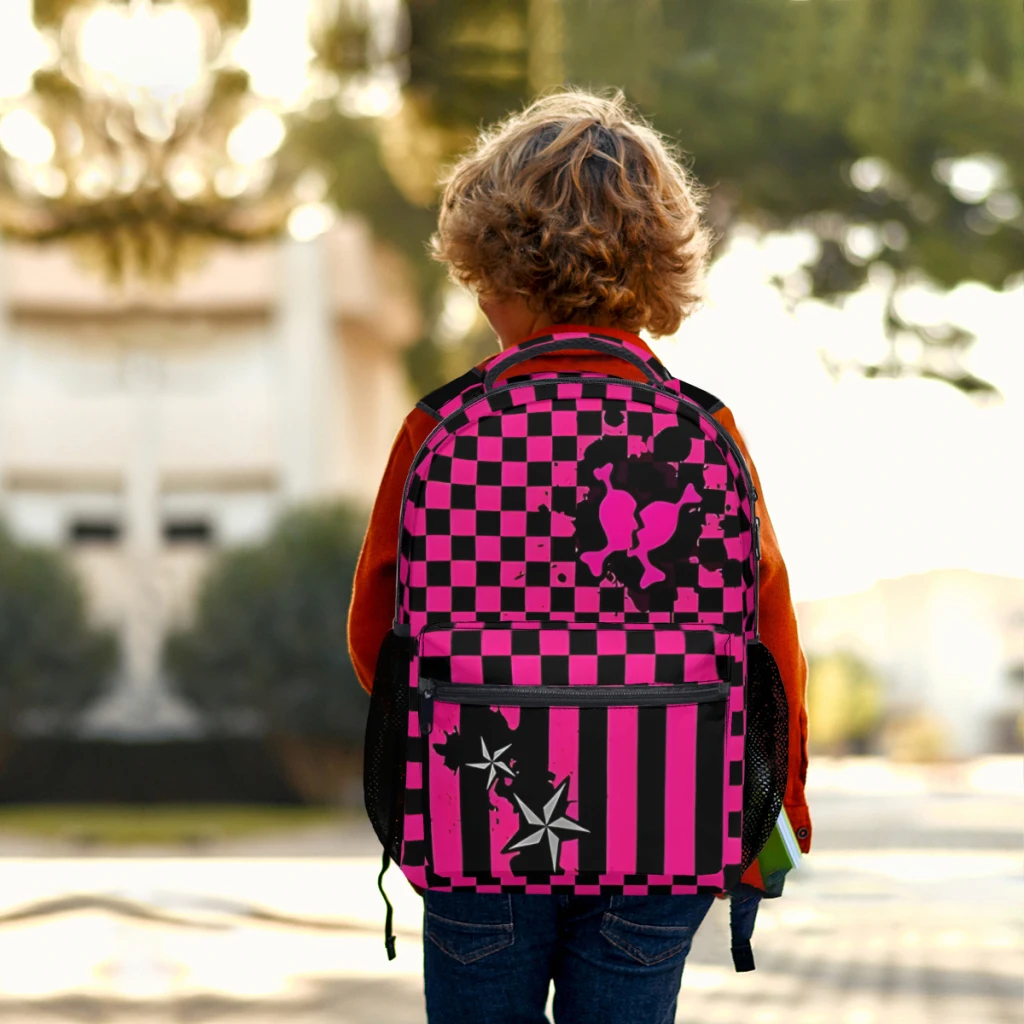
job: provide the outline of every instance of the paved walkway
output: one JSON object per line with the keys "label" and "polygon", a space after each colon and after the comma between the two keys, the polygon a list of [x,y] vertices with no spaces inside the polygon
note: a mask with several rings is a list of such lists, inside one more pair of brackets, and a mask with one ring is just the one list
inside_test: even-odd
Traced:
{"label": "paved walkway", "polygon": [[[261,1024],[423,1024],[418,900],[394,872],[388,884],[397,904],[400,958],[389,965],[382,951],[373,838],[351,828],[342,836],[328,829],[221,850],[216,858],[140,857],[129,860],[12,855],[0,861],[0,1020],[8,1024],[148,1024],[158,1022]],[[1000,760],[953,773],[898,771],[877,762],[818,763],[814,772],[815,852],[792,879],[785,899],[762,906],[755,943],[758,971],[736,976],[729,965],[726,906],[717,903],[697,938],[686,969],[677,1020],[689,1024],[1023,1024],[1024,890],[1022,764]]]}

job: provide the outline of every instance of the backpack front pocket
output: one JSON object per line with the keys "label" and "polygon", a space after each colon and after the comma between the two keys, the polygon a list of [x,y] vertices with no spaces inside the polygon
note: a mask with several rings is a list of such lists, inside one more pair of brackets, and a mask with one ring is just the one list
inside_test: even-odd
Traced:
{"label": "backpack front pocket", "polygon": [[[420,638],[417,686],[420,730],[424,738],[428,852],[432,872],[458,885],[489,886],[571,884],[578,893],[593,887],[639,884],[678,887],[721,884],[723,865],[737,860],[742,779],[728,761],[742,762],[742,665],[733,655],[733,636],[705,625],[528,623],[457,624],[427,629]],[[737,743],[728,743],[730,711],[739,712]]]}

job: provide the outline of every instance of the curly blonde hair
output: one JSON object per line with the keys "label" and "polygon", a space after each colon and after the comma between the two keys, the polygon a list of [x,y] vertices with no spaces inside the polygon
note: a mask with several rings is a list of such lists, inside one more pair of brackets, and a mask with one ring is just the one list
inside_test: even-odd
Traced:
{"label": "curly blonde hair", "polygon": [[431,241],[433,257],[448,264],[452,278],[487,298],[525,297],[532,308],[546,312],[554,322],[616,325],[629,330],[647,329],[654,336],[670,335],[699,304],[711,236],[701,218],[704,194],[663,137],[629,109],[620,91],[606,98],[574,89],[546,96],[482,134],[475,149],[458,161],[445,182],[437,231]]}

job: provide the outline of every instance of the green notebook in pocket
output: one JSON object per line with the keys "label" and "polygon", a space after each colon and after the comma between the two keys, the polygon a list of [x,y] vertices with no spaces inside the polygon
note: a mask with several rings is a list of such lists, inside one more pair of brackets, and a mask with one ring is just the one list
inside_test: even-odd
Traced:
{"label": "green notebook in pocket", "polygon": [[786,872],[800,866],[801,854],[794,832],[784,809],[782,809],[775,827],[758,857],[758,864],[763,879],[778,872]]}

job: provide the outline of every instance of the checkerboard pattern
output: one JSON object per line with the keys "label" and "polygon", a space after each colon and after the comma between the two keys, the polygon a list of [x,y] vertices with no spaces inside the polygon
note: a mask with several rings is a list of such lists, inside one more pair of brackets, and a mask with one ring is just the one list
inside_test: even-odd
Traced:
{"label": "checkerboard pattern", "polygon": [[734,679],[733,636],[723,630],[694,626],[635,624],[599,628],[596,623],[508,622],[483,627],[464,623],[424,630],[419,637],[419,674],[433,679],[480,685],[561,686],[668,685],[725,681]]}
{"label": "checkerboard pattern", "polygon": [[[697,419],[694,407],[674,396],[623,383],[553,381],[515,382],[449,415],[444,427],[432,434],[413,467],[405,498],[399,569],[398,610],[406,609],[413,634],[429,622],[547,618],[581,621],[701,621],[753,633],[752,510],[744,479],[714,420]],[[574,512],[589,490],[579,483],[577,466],[591,444],[600,439],[611,457],[624,461],[644,454],[661,431],[678,428],[681,420],[694,434],[682,460],[702,467],[704,525],[696,555],[674,565],[678,586],[672,596],[660,591],[646,603],[612,580],[580,573]],[[619,426],[610,425],[603,414],[610,408],[623,419]]]}
{"label": "checkerboard pattern", "polygon": [[[743,786],[745,640],[754,639],[757,577],[752,490],[738,451],[719,425],[672,380],[655,387],[591,374],[538,374],[510,379],[489,390],[476,378],[438,410],[443,420],[417,455],[407,483],[400,539],[396,622],[416,640],[410,683],[402,869],[414,884],[436,888],[536,892],[695,892],[727,889],[740,872]],[[421,732],[420,677],[469,685],[590,687],[730,682],[726,703],[609,709],[472,707],[437,702],[429,737]],[[614,786],[605,795],[598,837],[596,804],[587,805],[584,749],[596,748],[631,781],[632,794],[616,802]],[[544,777],[528,815],[527,760],[539,742],[548,760],[529,769]],[[639,840],[657,804],[656,849],[650,854]],[[536,817],[543,833],[520,834]],[[688,771],[674,757],[698,757]]]}

